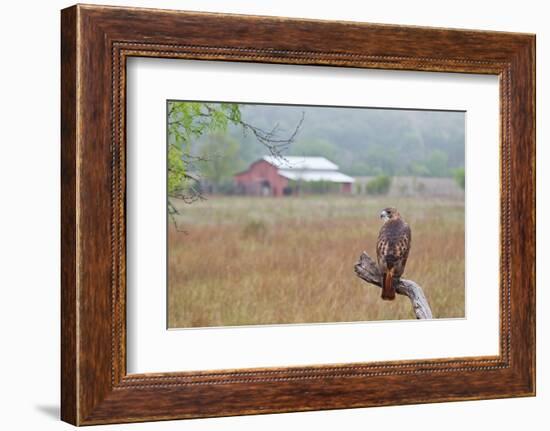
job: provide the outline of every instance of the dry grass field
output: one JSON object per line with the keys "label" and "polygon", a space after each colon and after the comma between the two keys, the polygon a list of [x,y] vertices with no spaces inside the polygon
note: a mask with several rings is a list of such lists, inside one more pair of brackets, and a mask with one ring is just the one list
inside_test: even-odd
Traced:
{"label": "dry grass field", "polygon": [[174,202],[181,212],[177,219],[179,231],[171,224],[169,228],[168,277],[168,327],[191,327],[413,319],[414,315],[408,299],[399,294],[394,302],[381,301],[379,289],[360,280],[354,273],[354,265],[363,249],[374,257],[376,239],[381,222],[378,216],[381,208],[395,205],[412,228],[412,247],[404,277],[415,281],[424,288],[435,318],[465,317],[464,258],[464,204],[462,200],[449,200],[402,198],[389,202],[387,197],[353,196],[316,196],[277,198],[210,196],[207,200],[188,205],[178,201]]}

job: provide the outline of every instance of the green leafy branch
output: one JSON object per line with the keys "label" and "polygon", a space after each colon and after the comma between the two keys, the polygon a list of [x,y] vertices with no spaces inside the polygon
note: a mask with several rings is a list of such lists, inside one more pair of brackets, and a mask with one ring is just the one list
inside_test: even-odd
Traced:
{"label": "green leafy branch", "polygon": [[278,124],[267,130],[249,123],[243,119],[239,104],[235,103],[217,103],[168,101],[168,185],[168,211],[175,224],[175,215],[179,214],[178,209],[170,202],[171,198],[181,199],[186,203],[191,203],[204,198],[200,185],[199,178],[194,177],[191,172],[194,166],[199,162],[209,162],[209,155],[196,156],[191,153],[191,143],[205,134],[216,133],[224,133],[230,125],[241,127],[244,134],[252,133],[258,142],[265,146],[271,155],[282,158],[284,153],[295,139],[304,121],[304,112],[293,131],[287,136],[281,136],[281,131]]}

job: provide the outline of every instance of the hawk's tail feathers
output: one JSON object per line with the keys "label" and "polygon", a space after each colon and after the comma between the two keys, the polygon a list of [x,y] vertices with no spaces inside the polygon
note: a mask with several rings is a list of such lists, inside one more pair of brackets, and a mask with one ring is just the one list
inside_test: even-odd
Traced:
{"label": "hawk's tail feathers", "polygon": [[383,300],[394,300],[395,298],[395,290],[393,286],[393,277],[392,270],[391,270],[384,273],[383,276],[382,294],[381,296]]}

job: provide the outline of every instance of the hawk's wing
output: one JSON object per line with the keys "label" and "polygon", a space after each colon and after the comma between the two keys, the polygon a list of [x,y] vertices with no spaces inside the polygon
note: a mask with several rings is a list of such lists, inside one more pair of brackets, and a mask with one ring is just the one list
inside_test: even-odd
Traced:
{"label": "hawk's wing", "polygon": [[398,248],[399,248],[398,252],[401,256],[402,265],[403,271],[406,264],[411,246],[411,242],[412,238],[411,234],[411,230],[408,224],[405,223],[404,230],[403,228],[403,233],[398,244]]}
{"label": "hawk's wing", "polygon": [[383,226],[379,233],[376,246],[377,258],[378,262],[381,267],[381,270],[385,265],[384,256],[387,255],[389,244],[386,236],[384,227]]}
{"label": "hawk's wing", "polygon": [[411,230],[407,223],[401,221],[400,225],[392,223],[384,226],[380,231],[377,243],[377,257],[379,265],[383,272],[390,263],[390,267],[394,267],[395,275],[399,277],[403,273],[408,257],[411,245]]}

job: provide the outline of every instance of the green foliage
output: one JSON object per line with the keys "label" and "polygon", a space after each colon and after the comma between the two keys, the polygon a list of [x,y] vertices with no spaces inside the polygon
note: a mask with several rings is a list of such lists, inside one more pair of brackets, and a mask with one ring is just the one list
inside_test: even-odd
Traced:
{"label": "green foliage", "polygon": [[368,194],[379,195],[388,193],[389,189],[391,185],[391,177],[384,175],[380,175],[375,178],[366,184],[366,190]]}
{"label": "green foliage", "polygon": [[221,185],[231,179],[234,174],[245,167],[239,155],[240,146],[239,141],[220,133],[210,135],[203,140],[200,150],[200,157],[203,162],[200,162],[201,174],[205,179],[216,185]]}
{"label": "green foliage", "polygon": [[426,159],[419,161],[412,161],[409,165],[408,173],[416,177],[447,177],[451,176],[453,172],[449,167],[449,158],[448,154],[438,149],[435,149],[430,153]]}
{"label": "green foliage", "polygon": [[420,162],[412,162],[409,166],[410,173],[415,177],[419,176],[421,177],[430,176],[430,172],[427,166],[424,164]]}
{"label": "green foliage", "polygon": [[395,149],[391,149],[381,145],[371,145],[366,152],[366,158],[369,168],[369,174],[379,176],[392,176],[398,173],[397,170],[398,168],[396,162],[399,158],[399,155]]}
{"label": "green foliage", "polygon": [[426,166],[430,176],[435,177],[440,177],[449,176],[450,172],[448,166],[448,158],[447,154],[440,150],[433,150],[430,155],[426,162]]}
{"label": "green foliage", "polygon": [[464,190],[465,188],[465,169],[463,168],[459,168],[454,171],[454,178],[457,184]]}
{"label": "green foliage", "polygon": [[183,189],[188,173],[189,166],[193,159],[190,153],[191,142],[207,133],[216,132],[225,132],[230,124],[238,124],[242,121],[239,105],[234,103],[213,103],[169,101],[168,106],[168,195],[174,195]]}
{"label": "green foliage", "polygon": [[370,164],[365,161],[356,159],[352,159],[349,163],[338,163],[341,170],[350,175],[355,176],[364,176],[373,174],[372,169]]}
{"label": "green foliage", "polygon": [[167,186],[169,195],[173,195],[181,190],[183,186],[186,175],[185,176],[186,171],[184,165],[182,147],[175,145],[169,145],[168,150],[168,182]]}
{"label": "green foliage", "polygon": [[170,143],[189,143],[191,139],[199,137],[208,132],[222,132],[226,130],[229,123],[237,124],[241,121],[241,117],[239,105],[235,103],[216,103],[190,102],[170,101],[168,104],[168,130]]}
{"label": "green foliage", "polygon": [[337,160],[339,151],[337,147],[329,141],[321,139],[308,139],[306,140],[298,140],[289,148],[289,155],[294,156],[313,156],[324,157],[330,160]]}

